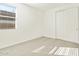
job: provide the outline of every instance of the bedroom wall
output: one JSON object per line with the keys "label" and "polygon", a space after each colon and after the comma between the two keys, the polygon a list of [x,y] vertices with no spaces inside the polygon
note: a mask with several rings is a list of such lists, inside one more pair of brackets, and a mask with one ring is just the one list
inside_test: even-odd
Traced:
{"label": "bedroom wall", "polygon": [[13,45],[17,43],[24,42],[22,41],[26,41],[42,36],[43,35],[42,30],[43,32],[42,28],[43,28],[42,22],[43,24],[42,18],[43,20],[43,16],[41,15],[43,15],[42,11],[40,11],[27,5],[21,4],[16,4],[16,29],[12,29],[2,30],[0,28],[0,48],[3,48],[8,46]]}

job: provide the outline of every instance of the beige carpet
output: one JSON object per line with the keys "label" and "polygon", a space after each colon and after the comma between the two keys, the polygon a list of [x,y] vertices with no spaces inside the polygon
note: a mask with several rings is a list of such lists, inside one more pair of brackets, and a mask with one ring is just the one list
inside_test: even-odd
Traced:
{"label": "beige carpet", "polygon": [[45,37],[40,37],[42,38],[39,38],[29,41],[18,44],[13,46],[1,49],[0,50],[0,55],[3,56],[78,56],[79,54],[79,50],[78,52],[79,48],[79,44],[69,42],[58,39],[54,39]]}

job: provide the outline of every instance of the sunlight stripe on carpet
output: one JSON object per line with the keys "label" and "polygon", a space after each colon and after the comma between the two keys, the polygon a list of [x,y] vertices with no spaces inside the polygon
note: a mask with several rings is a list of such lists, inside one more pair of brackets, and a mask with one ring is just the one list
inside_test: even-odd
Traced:
{"label": "sunlight stripe on carpet", "polygon": [[60,55],[67,56],[78,56],[78,48],[73,48],[63,47],[59,47],[59,49],[53,54],[55,55],[59,55],[62,56]]}
{"label": "sunlight stripe on carpet", "polygon": [[39,53],[43,48],[44,50],[45,46],[42,46],[38,48],[31,52],[35,53]]}
{"label": "sunlight stripe on carpet", "polygon": [[58,47],[54,47],[48,54],[48,55],[52,55],[53,53],[57,48]]}

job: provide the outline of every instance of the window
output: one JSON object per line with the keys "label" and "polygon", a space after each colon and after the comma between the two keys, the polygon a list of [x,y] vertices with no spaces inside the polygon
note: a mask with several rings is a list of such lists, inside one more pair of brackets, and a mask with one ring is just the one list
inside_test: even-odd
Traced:
{"label": "window", "polygon": [[9,4],[3,4],[5,3],[2,4],[1,2],[0,7],[0,29],[15,29],[15,13],[16,15],[15,10],[16,10],[15,6],[13,6]]}

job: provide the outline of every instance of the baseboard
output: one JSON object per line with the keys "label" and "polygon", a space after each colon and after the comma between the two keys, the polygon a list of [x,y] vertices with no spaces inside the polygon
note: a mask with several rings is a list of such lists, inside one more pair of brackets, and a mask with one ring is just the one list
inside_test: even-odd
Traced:
{"label": "baseboard", "polygon": [[51,39],[58,39],[62,40],[73,43],[78,44],[79,44],[78,40],[77,42],[73,41],[75,42],[69,40],[59,39],[61,38],[56,38],[52,36],[43,36]]}

